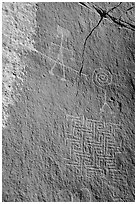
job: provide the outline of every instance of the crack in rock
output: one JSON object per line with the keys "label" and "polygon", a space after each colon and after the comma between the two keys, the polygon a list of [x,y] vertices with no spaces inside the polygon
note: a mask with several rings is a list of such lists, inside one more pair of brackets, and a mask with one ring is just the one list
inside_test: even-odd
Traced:
{"label": "crack in rock", "polygon": [[[82,54],[82,63],[79,73],[80,77],[83,69],[84,63],[84,56],[86,45],[88,39],[96,28],[98,27],[104,18],[105,18],[112,21],[113,22],[121,27],[129,29],[133,31],[135,31],[135,27],[134,25],[122,20],[123,19],[118,19],[114,17],[109,14],[111,12],[115,9],[119,7],[122,3],[121,1],[119,4],[110,9],[111,10],[106,11],[99,7],[94,5],[94,3],[92,6],[100,16],[100,19],[97,24],[90,32],[85,39],[84,42]],[[86,7],[86,8],[91,10],[91,7],[89,6],[83,2],[79,2],[80,5]]]}

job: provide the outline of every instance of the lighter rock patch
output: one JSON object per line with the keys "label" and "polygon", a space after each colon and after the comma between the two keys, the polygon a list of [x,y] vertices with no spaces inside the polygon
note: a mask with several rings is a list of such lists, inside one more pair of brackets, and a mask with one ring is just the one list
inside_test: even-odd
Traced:
{"label": "lighter rock patch", "polygon": [[20,85],[22,85],[25,77],[24,74],[25,67],[25,63],[21,59],[21,55],[19,51],[28,50],[33,50],[34,48],[34,43],[33,36],[35,35],[36,27],[36,10],[37,12],[36,6],[36,2],[34,3],[24,2],[18,3],[20,2],[4,2],[2,5],[2,44],[3,42],[2,51],[2,56],[3,60],[2,62],[3,70],[2,68],[3,73],[2,84],[2,128],[6,128],[8,124],[9,113],[8,112],[9,105],[14,105],[14,103],[16,99],[15,95],[15,91],[13,87],[14,83],[18,81]]}

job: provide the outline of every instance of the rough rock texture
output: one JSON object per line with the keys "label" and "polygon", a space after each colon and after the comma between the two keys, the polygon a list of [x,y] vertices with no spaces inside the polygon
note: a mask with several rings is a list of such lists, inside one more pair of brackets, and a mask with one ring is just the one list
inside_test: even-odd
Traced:
{"label": "rough rock texture", "polygon": [[99,3],[95,2],[85,3],[51,3],[3,3],[3,118],[3,172],[2,176],[3,194],[2,199],[6,202],[40,202],[57,201],[66,202],[70,201],[81,202],[112,202],[116,201],[127,202],[135,201],[135,154],[134,122],[135,82],[135,47],[135,25],[135,6],[133,2],[113,3]]}

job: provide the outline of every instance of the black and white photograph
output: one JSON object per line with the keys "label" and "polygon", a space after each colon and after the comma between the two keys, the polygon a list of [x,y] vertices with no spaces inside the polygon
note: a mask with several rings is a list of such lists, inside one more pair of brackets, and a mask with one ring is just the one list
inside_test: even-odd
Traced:
{"label": "black and white photograph", "polygon": [[135,2],[99,1],[67,2],[34,2],[6,2],[2,3],[2,72],[2,138],[2,183],[2,202],[72,202],[135,202]]}

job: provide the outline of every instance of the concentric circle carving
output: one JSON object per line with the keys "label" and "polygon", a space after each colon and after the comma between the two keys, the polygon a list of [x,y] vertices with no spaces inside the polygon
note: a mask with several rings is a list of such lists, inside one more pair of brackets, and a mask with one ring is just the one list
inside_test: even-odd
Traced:
{"label": "concentric circle carving", "polygon": [[106,85],[110,85],[112,81],[112,77],[111,73],[107,70],[103,69],[95,69],[93,75],[92,79],[94,84],[97,86],[102,88],[108,86]]}

